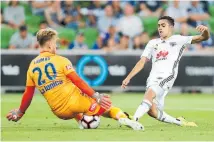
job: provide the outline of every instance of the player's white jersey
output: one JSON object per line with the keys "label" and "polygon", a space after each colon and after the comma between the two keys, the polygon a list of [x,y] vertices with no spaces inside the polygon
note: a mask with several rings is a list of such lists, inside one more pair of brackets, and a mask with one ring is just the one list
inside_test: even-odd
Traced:
{"label": "player's white jersey", "polygon": [[145,57],[149,59],[153,58],[152,59],[152,68],[149,76],[147,80],[147,87],[151,86],[152,85],[158,85],[167,90],[171,88],[177,76],[178,71],[178,67],[180,59],[186,46],[186,45],[191,44],[192,38],[192,36],[173,35],[166,40],[161,40],[160,38],[156,39],[150,40],[142,54],[141,57]]}

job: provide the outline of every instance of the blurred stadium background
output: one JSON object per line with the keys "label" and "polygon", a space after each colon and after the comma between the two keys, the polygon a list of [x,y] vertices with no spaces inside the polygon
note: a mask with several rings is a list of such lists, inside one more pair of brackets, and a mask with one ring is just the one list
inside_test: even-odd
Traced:
{"label": "blurred stadium background", "polygon": [[[135,64],[145,47],[148,41],[158,37],[157,28],[157,22],[159,17],[163,15],[168,15],[174,17],[176,22],[175,29],[176,34],[189,35],[197,34],[194,28],[201,23],[210,27],[211,35],[210,40],[187,47],[186,51],[180,65],[179,76],[172,91],[179,92],[200,92],[213,93],[214,77],[214,1],[116,1],[47,1],[38,0],[33,1],[1,1],[1,86],[3,92],[10,90],[23,90],[25,83],[25,74],[30,61],[38,54],[38,44],[35,37],[37,31],[43,28],[50,27],[57,30],[60,38],[59,45],[59,54],[67,57],[71,60],[80,76],[92,86],[99,90],[112,91],[121,91],[119,87],[122,81]],[[132,82],[129,90],[136,91],[140,91],[145,90],[146,79],[152,66],[148,64],[143,72],[136,77]]]}

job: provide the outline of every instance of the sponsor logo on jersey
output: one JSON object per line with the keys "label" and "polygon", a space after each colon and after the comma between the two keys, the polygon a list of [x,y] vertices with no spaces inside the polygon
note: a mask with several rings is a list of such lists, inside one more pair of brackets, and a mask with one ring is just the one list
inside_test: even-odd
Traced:
{"label": "sponsor logo on jersey", "polygon": [[96,107],[97,107],[97,103],[94,103],[90,106],[89,111],[91,112],[95,111]]}
{"label": "sponsor logo on jersey", "polygon": [[63,82],[62,80],[57,80],[59,81],[54,81],[51,83],[46,85],[42,88],[40,90],[41,94],[43,94],[48,91],[64,83]]}
{"label": "sponsor logo on jersey", "polygon": [[154,62],[156,62],[160,60],[166,60],[168,55],[168,51],[163,50],[163,51],[158,52],[156,56],[156,61]]}
{"label": "sponsor logo on jersey", "polygon": [[68,70],[72,69],[72,65],[70,64],[68,65],[66,65],[66,69]]}
{"label": "sponsor logo on jersey", "polygon": [[162,57],[164,58],[167,57],[168,53],[168,51],[161,51],[157,54],[156,58],[158,59]]}

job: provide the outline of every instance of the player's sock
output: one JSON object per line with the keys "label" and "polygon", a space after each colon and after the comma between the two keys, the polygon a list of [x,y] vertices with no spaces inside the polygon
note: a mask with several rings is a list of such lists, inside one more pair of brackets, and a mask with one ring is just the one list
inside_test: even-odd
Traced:
{"label": "player's sock", "polygon": [[142,101],[141,106],[140,104],[136,111],[134,115],[134,120],[138,121],[139,119],[140,118],[146,113],[149,111],[152,105],[152,103],[148,100],[143,100],[143,103]]}
{"label": "player's sock", "polygon": [[76,115],[75,118],[75,119],[77,122],[82,119],[83,115],[83,113],[80,113]]}
{"label": "player's sock", "polygon": [[157,109],[158,111],[158,118],[157,119],[163,122],[170,123],[178,125],[181,125],[181,121],[180,120],[173,117],[164,112],[164,111]]}
{"label": "player's sock", "polygon": [[118,120],[120,118],[127,118],[127,115],[119,108],[115,107],[111,107],[109,111],[109,116],[114,119]]}

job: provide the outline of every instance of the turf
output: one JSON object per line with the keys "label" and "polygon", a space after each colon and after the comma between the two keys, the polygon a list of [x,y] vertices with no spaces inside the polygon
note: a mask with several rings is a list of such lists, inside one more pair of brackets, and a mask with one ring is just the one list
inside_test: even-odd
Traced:
{"label": "turf", "polygon": [[[8,111],[19,106],[21,99],[21,95],[9,94],[1,94],[2,98],[1,103],[2,107],[1,120],[1,136],[2,136],[1,140],[6,141],[6,140],[15,141],[33,140],[36,141],[40,140],[47,141],[60,141],[64,140],[75,141],[73,140],[86,141],[90,140],[109,141],[113,140],[115,141],[122,140],[130,141],[147,140],[165,141],[170,140],[185,141],[214,140],[214,95],[203,94],[199,95],[190,95],[186,94],[176,95],[168,95],[166,99],[166,105],[165,110],[170,114],[177,117],[182,116],[189,120],[195,121],[199,127],[195,128],[190,128],[175,126],[176,125],[162,123],[151,118],[146,115],[140,120],[145,127],[145,131],[134,131],[126,127],[120,127],[116,121],[110,119],[104,118],[101,119],[101,124],[98,129],[90,130],[82,130],[78,129],[78,126],[74,120],[61,120],[54,116],[50,110],[46,102],[42,96],[37,94],[34,98],[31,105],[23,118],[17,123],[7,121],[5,117]],[[134,113],[137,107],[141,102],[142,98],[142,94],[112,94],[113,103],[117,106],[128,112]]]}

